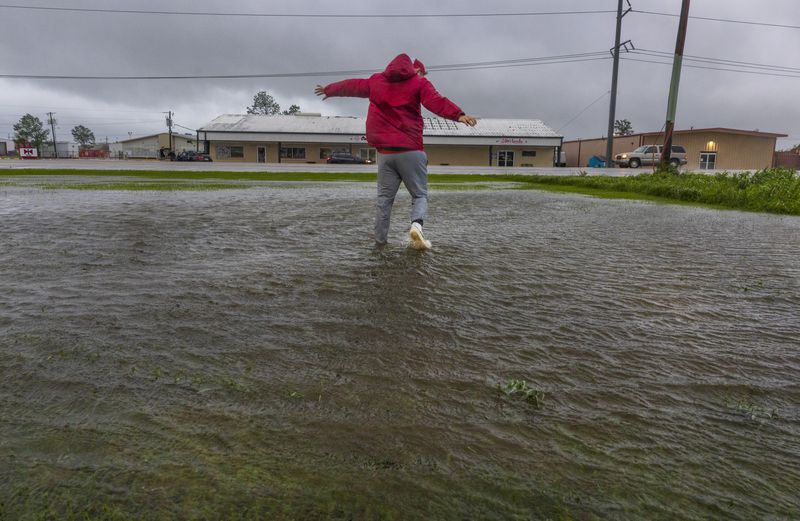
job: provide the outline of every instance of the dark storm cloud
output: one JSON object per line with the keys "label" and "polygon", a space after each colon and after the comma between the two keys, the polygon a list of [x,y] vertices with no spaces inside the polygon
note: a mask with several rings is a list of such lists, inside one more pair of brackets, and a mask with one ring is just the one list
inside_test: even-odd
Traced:
{"label": "dark storm cloud", "polygon": [[[400,51],[422,59],[429,65],[607,51],[613,43],[614,16],[607,14],[554,17],[397,19],[248,18],[71,13],[0,9],[3,26],[0,42],[4,57],[3,71],[10,73],[97,75],[174,75],[241,74],[381,68]],[[313,85],[339,79],[329,78],[151,81],[0,80],[0,132],[4,137],[22,112],[58,111],[62,134],[77,123],[97,126],[96,135],[121,136],[164,128],[160,111],[174,110],[179,123],[194,129],[224,112],[243,112],[257,90],[269,90],[284,107],[297,102],[304,110],[335,114],[362,115],[367,108],[364,100],[316,100]],[[485,117],[538,118],[556,130],[610,89],[610,61],[433,73],[429,77],[440,91],[472,113]],[[727,126],[788,133],[800,142],[800,109],[796,99],[800,78],[782,78],[686,68],[682,76],[677,127]],[[466,0],[440,2],[363,0],[336,3],[300,0],[292,3],[185,1],[169,2],[169,10],[306,13],[397,13],[545,11],[616,9],[615,0],[561,0],[482,2]],[[690,20],[685,54],[800,67],[800,30]],[[622,61],[617,117],[631,119],[636,130],[658,130],[664,122],[670,66]],[[692,15],[799,24],[795,0],[774,0],[758,3],[717,0],[694,0]],[[625,18],[623,40],[631,39],[638,48],[673,52],[678,19],[631,13]],[[608,110],[607,96],[562,130],[567,137],[592,137],[606,133]],[[679,13],[679,0],[631,0],[635,9]],[[75,0],[58,4],[41,0],[36,5],[113,8],[118,6],[99,1]],[[125,9],[165,10],[163,2],[134,0],[123,3]]]}

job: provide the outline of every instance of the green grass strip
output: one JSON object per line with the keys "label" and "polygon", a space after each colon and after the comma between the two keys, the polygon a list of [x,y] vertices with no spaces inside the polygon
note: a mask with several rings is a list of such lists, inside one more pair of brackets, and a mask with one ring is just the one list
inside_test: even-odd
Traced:
{"label": "green grass strip", "polygon": [[[474,189],[497,188],[503,183],[511,183],[509,189],[532,189],[574,193],[610,198],[635,199],[661,202],[703,205],[720,208],[793,215],[800,215],[800,179],[792,169],[769,169],[756,172],[705,174],[661,172],[619,177],[578,175],[569,176],[455,174],[429,174],[431,187],[438,189]],[[80,176],[122,178],[118,182],[60,183],[48,179],[44,184],[51,188],[135,190],[170,190],[236,188],[248,188],[248,184],[202,183],[180,183],[193,180],[215,181],[352,182],[375,182],[376,173],[318,172],[221,172],[37,169],[0,170],[0,177],[18,177],[38,176],[71,178]],[[151,180],[150,184],[130,180],[130,178]]]}

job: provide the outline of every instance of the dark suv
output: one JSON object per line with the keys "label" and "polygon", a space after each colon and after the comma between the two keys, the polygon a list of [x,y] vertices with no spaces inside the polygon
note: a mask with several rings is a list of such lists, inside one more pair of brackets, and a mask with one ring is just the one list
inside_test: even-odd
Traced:
{"label": "dark suv", "polygon": [[183,151],[176,156],[175,160],[180,161],[206,161],[208,162],[212,161],[211,157],[207,154],[205,154],[193,151]]}
{"label": "dark suv", "polygon": [[326,158],[326,162],[330,164],[364,164],[371,163],[371,161],[355,156],[353,154],[342,152],[335,152],[330,156]]}

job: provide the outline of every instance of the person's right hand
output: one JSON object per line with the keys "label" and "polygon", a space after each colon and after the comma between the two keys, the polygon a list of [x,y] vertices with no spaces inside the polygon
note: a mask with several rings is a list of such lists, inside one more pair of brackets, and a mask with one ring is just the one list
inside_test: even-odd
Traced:
{"label": "person's right hand", "polygon": [[458,120],[460,122],[473,127],[477,124],[477,118],[474,117],[469,115],[464,114],[459,117]]}
{"label": "person's right hand", "polygon": [[321,86],[322,85],[317,85],[315,89],[315,94],[319,96],[323,96],[323,102],[328,97],[325,93],[325,87]]}

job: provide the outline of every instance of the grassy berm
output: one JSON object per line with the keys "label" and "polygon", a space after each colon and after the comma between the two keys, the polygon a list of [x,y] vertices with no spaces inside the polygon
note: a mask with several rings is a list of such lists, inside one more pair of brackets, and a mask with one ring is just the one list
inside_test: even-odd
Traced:
{"label": "grassy berm", "polygon": [[549,177],[531,177],[529,183],[536,187],[542,185],[563,187],[569,191],[595,190],[600,192],[594,195],[613,197],[617,194],[643,195],[668,200],[702,204],[731,209],[794,215],[800,215],[800,177],[791,169],[767,169],[753,173],[720,173],[712,175],[690,173],[682,174],[666,171],[627,177],[585,176]]}
{"label": "grassy berm", "polygon": [[[510,189],[535,189],[583,194],[607,198],[641,199],[659,202],[706,205],[720,208],[793,215],[800,215],[800,179],[795,171],[787,169],[767,169],[755,172],[706,174],[666,171],[621,177],[598,175],[557,176],[511,175],[437,174],[434,167],[429,177],[432,188],[497,188],[497,184],[508,183]],[[326,181],[375,182],[375,173],[283,172],[215,172],[78,170],[34,169],[0,170],[0,178],[14,176],[14,180],[0,181],[0,185],[12,186],[19,185],[19,177],[46,176],[47,181],[24,183],[47,189],[130,190],[199,190],[230,188],[247,188],[257,185],[225,182],[240,181],[322,182]],[[100,182],[96,180],[75,180],[77,176],[99,178],[117,178],[112,182]],[[201,184],[186,181],[203,181]]]}

